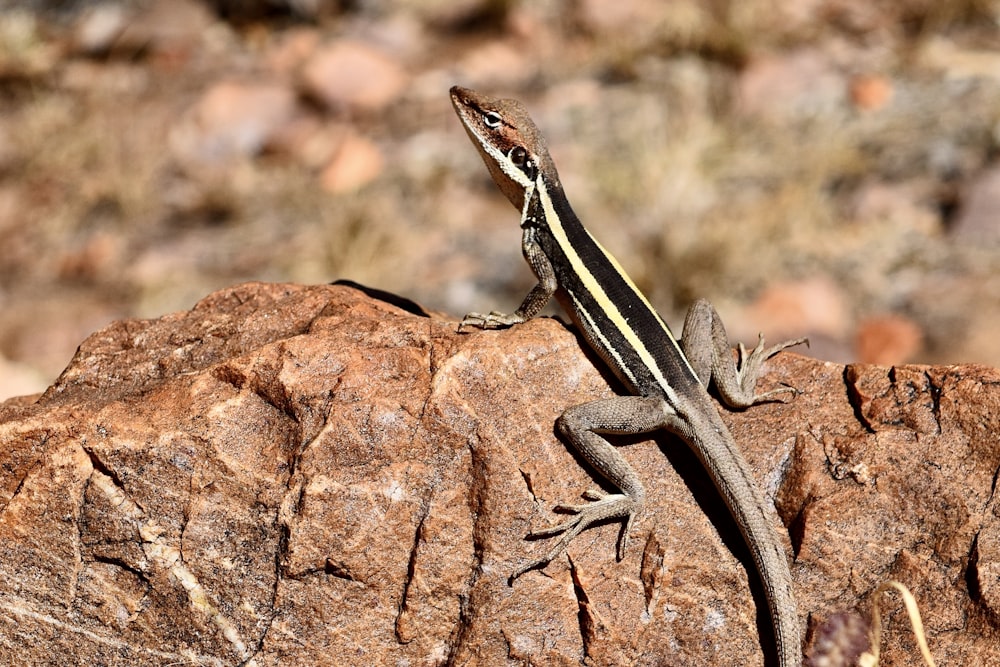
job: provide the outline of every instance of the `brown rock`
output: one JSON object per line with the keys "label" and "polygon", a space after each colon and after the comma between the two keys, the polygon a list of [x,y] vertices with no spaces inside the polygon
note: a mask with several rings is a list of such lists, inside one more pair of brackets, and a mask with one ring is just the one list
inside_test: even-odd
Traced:
{"label": "brown rock", "polygon": [[234,158],[252,156],[259,152],[268,140],[290,122],[296,110],[295,94],[290,86],[275,82],[248,83],[232,81],[218,82],[204,93],[191,109],[172,130],[171,142],[175,155],[188,164],[192,162],[211,165],[225,162]]}
{"label": "brown rock", "polygon": [[201,43],[208,29],[216,20],[204,3],[193,0],[153,0],[148,3],[143,3],[140,11],[129,17],[111,45],[114,50],[134,53],[143,50],[150,50],[161,59],[172,60],[182,60]]}
{"label": "brown rock", "polygon": [[318,50],[303,67],[303,78],[306,91],[332,109],[373,112],[382,110],[400,95],[407,82],[407,78],[401,66],[391,57],[362,42],[351,40],[341,40]]}
{"label": "brown rock", "polygon": [[[579,19],[587,29],[602,35],[616,35],[625,30],[639,33],[644,37],[651,35],[664,23],[669,15],[661,4],[644,0],[623,0],[610,3],[599,0],[582,0],[578,6]],[[691,13],[697,18],[697,7]],[[682,11],[689,10],[687,6]]]}
{"label": "brown rock", "polygon": [[777,55],[766,55],[753,58],[740,76],[738,86],[739,108],[743,113],[771,118],[777,120],[798,116],[812,116],[835,111],[845,102],[847,87],[845,78],[828,55],[817,49],[806,48]]}
{"label": "brown rock", "polygon": [[893,85],[891,80],[887,77],[875,74],[866,74],[853,77],[849,83],[849,91],[851,99],[856,108],[865,111],[875,111],[883,108],[891,101],[893,94]]}
{"label": "brown rock", "polygon": [[280,76],[284,76],[294,72],[300,67],[313,55],[320,44],[321,36],[320,31],[314,28],[305,28],[299,27],[287,31],[281,34],[277,42],[265,53],[266,61],[271,70]]}
{"label": "brown rock", "polygon": [[519,45],[508,40],[494,40],[479,45],[465,56],[459,65],[460,79],[477,82],[480,87],[503,88],[513,89],[522,84],[536,72],[536,68],[532,62],[532,55]]}
{"label": "brown rock", "polygon": [[382,172],[384,162],[381,151],[373,142],[359,135],[349,132],[342,139],[331,160],[320,175],[320,181],[323,188],[331,193],[342,193],[355,190],[372,181]]}
{"label": "brown rock", "polygon": [[728,320],[727,328],[734,340],[744,340],[748,343],[753,341],[760,330],[760,323],[766,322],[768,335],[781,339],[809,336],[811,346],[805,351],[811,356],[828,359],[853,360],[854,356],[846,339],[851,318],[843,289],[830,279],[819,277],[805,280],[776,282],[770,285],[748,306]]}
{"label": "brown rock", "polygon": [[870,318],[860,323],[855,337],[858,359],[865,363],[892,364],[904,363],[912,359],[923,347],[923,332],[919,325],[912,320],[900,315],[884,315]]}
{"label": "brown rock", "polygon": [[875,179],[871,179],[861,184],[850,199],[848,213],[858,225],[876,225],[888,222],[927,236],[937,235],[941,227],[941,213],[927,203],[928,197],[921,185],[912,183],[889,183]]}
{"label": "brown rock", "polygon": [[[553,421],[565,406],[612,394],[575,337],[554,319],[538,319],[509,331],[456,335],[454,323],[371,298],[349,287],[247,284],[212,294],[191,310],[150,321],[120,321],[86,339],[64,375],[40,398],[0,403],[0,663],[146,665],[189,662],[272,665],[436,663],[446,659],[462,665],[665,664],[761,665],[767,615],[746,574],[747,553],[700,466],[684,446],[665,433],[625,449],[647,483],[648,506],[633,528],[625,560],[613,559],[617,525],[587,530],[563,557],[507,586],[510,571],[543,551],[549,542],[524,540],[525,533],[554,523],[553,504],[574,501],[596,481],[553,433]],[[763,404],[725,418],[791,533],[800,612],[811,628],[843,611],[869,610],[874,589],[887,578],[902,580],[917,595],[933,653],[941,664],[994,664],[998,634],[998,524],[992,488],[1000,460],[1000,371],[981,367],[842,367],[785,353],[772,360],[762,391],[787,382],[803,392],[787,403]],[[906,618],[890,605],[885,621],[884,665],[918,664]]]}

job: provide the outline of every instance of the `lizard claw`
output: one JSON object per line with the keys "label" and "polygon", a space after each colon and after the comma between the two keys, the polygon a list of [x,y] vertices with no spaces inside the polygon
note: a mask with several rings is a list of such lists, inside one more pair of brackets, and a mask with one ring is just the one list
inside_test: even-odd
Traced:
{"label": "lizard claw", "polygon": [[557,542],[543,557],[518,569],[510,576],[508,583],[512,585],[514,581],[526,572],[546,565],[564,551],[572,540],[584,530],[592,525],[611,519],[625,519],[625,523],[619,536],[617,554],[619,560],[623,559],[628,535],[639,507],[635,500],[626,494],[608,494],[589,489],[582,495],[586,498],[595,502],[581,505],[556,505],[555,511],[573,513],[575,516],[560,524],[531,533],[528,537],[532,539],[548,537],[562,533],[562,537]]}
{"label": "lizard claw", "polygon": [[788,392],[796,395],[799,390],[786,385],[774,390],[759,394],[754,394],[754,388],[758,379],[763,362],[775,355],[786,348],[804,343],[808,346],[808,339],[803,337],[782,342],[765,349],[763,335],[759,335],[757,345],[748,353],[742,342],[738,344],[739,360],[736,366],[736,376],[738,391],[736,395],[739,399],[733,404],[739,407],[744,407],[773,399],[777,395]]}

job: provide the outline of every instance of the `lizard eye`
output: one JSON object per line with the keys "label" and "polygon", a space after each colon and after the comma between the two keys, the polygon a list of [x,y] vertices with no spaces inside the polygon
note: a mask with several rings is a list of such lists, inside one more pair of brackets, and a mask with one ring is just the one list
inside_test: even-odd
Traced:
{"label": "lizard eye", "polygon": [[501,126],[502,121],[502,117],[498,113],[490,111],[484,114],[483,119],[486,126],[492,129],[495,129]]}

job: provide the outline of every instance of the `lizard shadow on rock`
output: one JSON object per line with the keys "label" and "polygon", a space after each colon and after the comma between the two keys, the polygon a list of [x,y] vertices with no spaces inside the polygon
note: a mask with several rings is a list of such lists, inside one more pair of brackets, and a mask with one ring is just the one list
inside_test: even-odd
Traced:
{"label": "lizard shadow on rock", "polygon": [[430,315],[417,303],[409,299],[387,291],[376,288],[369,287],[348,279],[339,279],[329,283],[332,285],[343,286],[358,290],[370,298],[387,303],[415,315],[422,317],[430,317]]}
{"label": "lizard shadow on rock", "polygon": [[[778,665],[778,658],[775,648],[775,630],[772,626],[768,603],[763,582],[739,527],[701,462],[689,445],[677,435],[662,429],[651,433],[628,435],[602,434],[613,446],[621,448],[653,440],[687,487],[699,507],[717,531],[724,544],[745,569],[756,610],[756,625],[765,665]],[[601,358],[582,338],[578,330],[558,317],[554,317],[577,337],[581,350],[617,395],[630,394]],[[580,465],[604,491],[619,492],[576,451],[574,447],[566,442],[553,423],[553,432]],[[615,522],[611,519],[594,525]],[[651,480],[643,479],[643,484],[649,484]],[[673,539],[682,539],[681,535]]]}
{"label": "lizard shadow on rock", "polygon": [[751,552],[743,537],[738,524],[729,511],[722,496],[712,482],[697,456],[682,439],[668,432],[656,432],[653,437],[662,452],[688,488],[698,505],[715,528],[726,547],[746,570],[751,593],[756,607],[756,623],[761,645],[765,658],[765,665],[778,665],[778,658],[775,649],[775,631],[772,627],[768,603],[762,579],[757,571]]}

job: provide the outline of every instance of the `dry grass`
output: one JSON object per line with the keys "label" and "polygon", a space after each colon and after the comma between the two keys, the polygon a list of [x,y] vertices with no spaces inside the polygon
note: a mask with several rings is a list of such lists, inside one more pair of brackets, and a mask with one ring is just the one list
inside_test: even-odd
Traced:
{"label": "dry grass", "polygon": [[[402,101],[380,114],[348,118],[319,111],[321,120],[351,125],[378,143],[387,165],[380,178],[357,193],[323,193],[314,170],[284,153],[266,153],[210,170],[184,163],[171,150],[170,137],[177,120],[210,83],[249,70],[281,30],[237,32],[177,64],[138,53],[99,59],[59,54],[60,28],[15,11],[0,16],[0,177],[0,226],[5,238],[0,256],[1,356],[32,363],[51,376],[68,360],[73,344],[103,320],[127,315],[152,316],[189,306],[211,289],[248,279],[318,282],[347,278],[400,293],[450,313],[515,306],[532,280],[519,257],[516,213],[495,190],[451,113],[445,90],[458,64],[486,43],[510,44],[532,67],[507,90],[526,101],[550,143],[577,212],[673,321],[693,298],[706,295],[734,312],[770,285],[823,274],[843,288],[855,317],[894,311],[918,321],[929,343],[922,359],[1000,361],[997,343],[973,336],[983,304],[1000,304],[990,248],[948,240],[948,217],[962,187],[992,160],[1000,114],[1000,78],[958,76],[927,62],[928,45],[943,40],[959,53],[997,45],[997,2],[827,2],[803,16],[798,3],[756,0],[741,3],[691,1],[634,4],[640,16],[610,28],[586,16],[584,3],[540,3],[528,9],[506,4],[507,26],[485,29],[429,21],[423,25],[435,47],[407,66],[415,82]],[[843,104],[811,113],[749,114],[740,109],[739,78],[765,53],[778,58],[811,47],[835,54],[833,69],[846,78],[855,73],[843,62],[866,63],[893,83],[892,103],[869,114]],[[858,196],[875,183],[909,194],[904,214],[858,216]],[[941,285],[947,285],[962,297],[941,300]]]}

